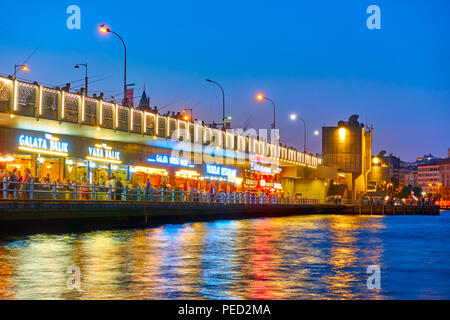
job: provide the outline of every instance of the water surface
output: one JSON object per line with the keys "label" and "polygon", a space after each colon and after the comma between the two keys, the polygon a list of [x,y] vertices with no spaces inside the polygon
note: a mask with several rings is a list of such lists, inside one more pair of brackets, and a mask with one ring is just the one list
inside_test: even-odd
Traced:
{"label": "water surface", "polygon": [[[355,299],[450,299],[450,212],[442,212],[440,216],[358,216],[320,215],[168,225],[145,229],[118,230],[56,235],[44,234],[16,237],[4,237],[0,239],[0,299]],[[381,270],[381,290],[368,290],[366,268],[371,265],[378,265]],[[67,288],[68,266],[79,266],[81,273],[81,291]]]}

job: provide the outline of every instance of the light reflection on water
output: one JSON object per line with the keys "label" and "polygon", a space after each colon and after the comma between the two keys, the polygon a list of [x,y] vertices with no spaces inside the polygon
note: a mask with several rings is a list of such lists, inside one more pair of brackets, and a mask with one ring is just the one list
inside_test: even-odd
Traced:
{"label": "light reflection on water", "polygon": [[[0,299],[237,299],[415,299],[450,298],[450,247],[447,239],[450,231],[450,212],[437,217],[414,216],[379,217],[359,216],[307,216],[266,219],[223,221],[169,225],[143,230],[134,229],[59,235],[36,235],[0,239]],[[379,265],[382,273],[381,290],[368,290],[366,268],[370,265]],[[81,268],[81,292],[67,289],[67,266],[75,265]]]}

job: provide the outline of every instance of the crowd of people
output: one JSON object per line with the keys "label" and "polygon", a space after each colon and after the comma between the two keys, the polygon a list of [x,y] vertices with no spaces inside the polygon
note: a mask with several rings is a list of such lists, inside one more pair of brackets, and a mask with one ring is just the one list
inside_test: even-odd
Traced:
{"label": "crowd of people", "polygon": [[[25,199],[29,198],[29,183],[33,182],[33,177],[29,168],[25,168],[23,172],[20,171],[16,168],[11,169],[13,170],[0,169],[0,198],[14,199],[15,198]],[[2,190],[6,189],[6,191]]]}

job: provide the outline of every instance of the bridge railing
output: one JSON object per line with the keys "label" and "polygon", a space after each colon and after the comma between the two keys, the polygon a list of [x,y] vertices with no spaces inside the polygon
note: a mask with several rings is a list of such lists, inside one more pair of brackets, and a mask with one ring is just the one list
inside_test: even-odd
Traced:
{"label": "bridge railing", "polygon": [[104,128],[159,138],[170,139],[178,141],[180,134],[185,133],[184,140],[201,145],[211,145],[223,149],[228,149],[238,153],[249,153],[260,156],[270,157],[277,166],[279,161],[283,161],[291,165],[300,165],[316,169],[323,161],[320,157],[298,151],[294,149],[270,143],[261,137],[254,135],[229,134],[219,129],[204,125],[199,121],[193,122],[148,111],[143,111],[122,106],[115,103],[105,101],[99,98],[86,97],[80,94],[46,87],[36,83],[29,83],[0,76],[0,112],[18,115],[52,120],[96,127],[100,130]]}
{"label": "bridge railing", "polygon": [[151,188],[131,188],[124,186],[120,188],[109,186],[101,186],[93,184],[69,184],[22,182],[3,180],[0,187],[0,200],[59,200],[76,201],[80,200],[93,201],[137,201],[160,202],[193,202],[210,203],[233,204],[295,204],[299,205],[304,204],[316,204],[323,203],[323,201],[303,198],[294,196],[283,196],[275,194],[251,193],[242,193],[238,192],[228,193],[215,193],[198,191],[194,189],[190,191],[180,190],[171,190]]}

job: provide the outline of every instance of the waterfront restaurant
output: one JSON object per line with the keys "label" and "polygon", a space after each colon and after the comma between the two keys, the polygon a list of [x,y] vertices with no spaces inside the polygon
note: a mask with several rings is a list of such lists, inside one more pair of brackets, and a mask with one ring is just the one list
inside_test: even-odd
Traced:
{"label": "waterfront restaurant", "polygon": [[200,189],[203,191],[211,191],[213,187],[217,193],[224,192],[243,192],[242,185],[242,173],[239,173],[239,169],[233,167],[211,164],[207,164],[203,166],[203,173],[200,179]]}
{"label": "waterfront restaurant", "polygon": [[281,179],[281,168],[277,168],[271,167],[269,163],[265,165],[255,162],[250,162],[250,168],[245,171],[245,186],[247,190],[269,192],[282,192]]}
{"label": "waterfront restaurant", "polygon": [[198,189],[201,173],[191,161],[182,157],[176,157],[165,154],[168,150],[156,147],[78,137],[58,135],[27,130],[0,127],[0,144],[2,152],[0,156],[0,169],[12,170],[16,168],[21,175],[28,167],[35,181],[43,182],[44,178],[53,183],[81,182],[102,184],[113,176],[127,182],[131,185],[145,187],[148,178],[153,188],[186,189],[192,187]]}
{"label": "waterfront restaurant", "polygon": [[63,139],[48,133],[33,132],[27,131],[16,131],[11,136],[11,132],[5,128],[0,128],[0,136],[7,138],[13,136],[12,141],[2,139],[2,154],[0,157],[0,168],[11,171],[16,167],[18,175],[23,174],[27,167],[35,177],[47,177],[54,182],[60,180],[64,177],[65,171],[64,163],[69,154],[70,144],[67,140]]}

